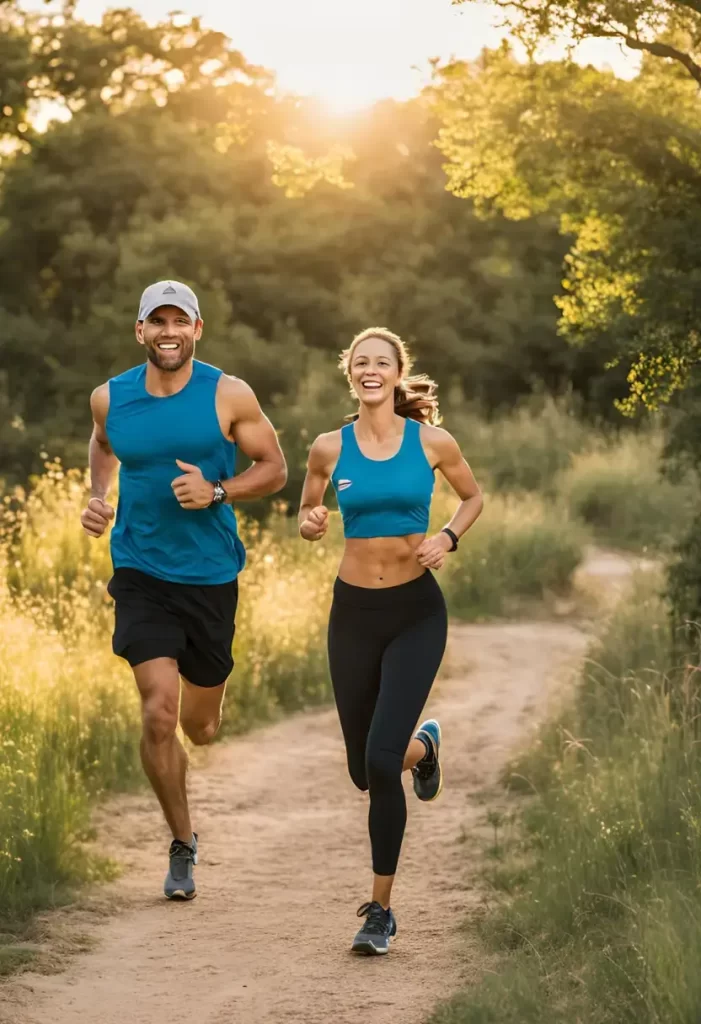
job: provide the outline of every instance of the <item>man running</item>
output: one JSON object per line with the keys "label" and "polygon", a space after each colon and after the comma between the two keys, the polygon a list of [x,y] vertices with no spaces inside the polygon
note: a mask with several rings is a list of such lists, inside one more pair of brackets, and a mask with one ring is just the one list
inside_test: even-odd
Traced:
{"label": "man running", "polygon": [[[287,469],[275,432],[248,385],[193,357],[204,327],[197,299],[191,288],[174,280],[150,284],[142,295],[136,328],[137,341],[145,348],[146,361],[97,388],[90,397],[94,424],[89,450],[92,496],[80,519],[87,534],[100,538],[116,513],[106,501],[115,470],[119,463],[119,501],[110,543],[114,572],[107,588],[115,603],[114,652],[131,664],[142,703],[141,761],[173,835],[164,893],[169,898],[192,899],[196,894],[192,868],[197,860],[197,835],[192,829],[186,790],[187,756],[176,734],[178,720],[193,744],[208,744],[218,732],[226,680],[234,666],[231,654],[238,593],[237,577],[246,560],[231,503],[275,493],[286,483]],[[235,478],[236,446],[252,460],[252,466]]]}

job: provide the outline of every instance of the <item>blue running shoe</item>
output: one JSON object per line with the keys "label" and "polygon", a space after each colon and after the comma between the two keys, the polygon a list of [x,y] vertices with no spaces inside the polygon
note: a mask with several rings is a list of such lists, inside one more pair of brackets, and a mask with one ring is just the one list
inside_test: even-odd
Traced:
{"label": "blue running shoe", "polygon": [[196,888],[193,876],[193,867],[197,862],[197,834],[193,833],[193,838],[190,845],[180,840],[172,840],[169,852],[169,870],[164,885],[165,896],[169,899],[192,900],[196,895]]}
{"label": "blue running shoe", "polygon": [[427,802],[437,799],[443,789],[443,777],[440,762],[441,728],[438,722],[432,718],[422,723],[414,737],[422,740],[427,748],[427,753],[412,770],[414,791],[420,800]]}
{"label": "blue running shoe", "polygon": [[367,955],[382,955],[388,953],[391,939],[396,935],[397,929],[396,919],[391,909],[385,910],[380,903],[374,901],[363,904],[357,912],[357,917],[365,917],[366,921],[355,937],[351,951]]}

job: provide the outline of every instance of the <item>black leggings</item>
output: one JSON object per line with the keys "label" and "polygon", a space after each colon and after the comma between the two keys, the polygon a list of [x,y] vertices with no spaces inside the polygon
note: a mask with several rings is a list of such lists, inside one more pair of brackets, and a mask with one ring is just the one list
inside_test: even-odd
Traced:
{"label": "black leggings", "polygon": [[350,775],[357,788],[370,791],[369,829],[374,873],[382,875],[395,874],[406,822],[406,803],[401,779],[404,757],[441,662],[447,638],[447,611],[441,590],[430,571],[407,584],[384,589],[360,588],[336,579],[329,625],[328,646],[331,677],[345,743]]}

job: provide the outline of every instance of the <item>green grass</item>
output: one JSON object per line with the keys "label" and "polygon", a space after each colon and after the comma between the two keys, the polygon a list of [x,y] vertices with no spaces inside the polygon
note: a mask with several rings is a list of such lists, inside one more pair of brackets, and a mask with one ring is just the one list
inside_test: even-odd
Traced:
{"label": "green grass", "polygon": [[687,530],[698,502],[698,487],[691,482],[674,483],[660,476],[661,435],[649,431],[625,435],[614,444],[577,454],[570,467],[559,479],[559,489],[573,516],[591,526],[600,540],[612,546],[635,550],[651,548],[657,551],[665,550]]}
{"label": "green grass", "polygon": [[445,427],[454,433],[476,475],[485,488],[496,493],[536,492],[546,497],[557,494],[559,475],[570,467],[575,454],[589,449],[602,441],[600,432],[578,419],[568,402],[545,397],[522,404],[511,413],[491,422],[463,412],[460,407],[446,409]]}
{"label": "green grass", "polygon": [[699,487],[690,479],[674,483],[660,475],[663,433],[659,425],[652,422],[642,428],[617,431],[581,421],[568,401],[543,398],[530,400],[496,421],[486,421],[461,410],[460,406],[446,408],[446,427],[456,435],[479,482],[487,492],[497,495],[520,495],[526,508],[534,495],[566,506],[569,518],[587,525],[601,544],[632,550],[666,550],[688,528],[699,501]]}
{"label": "green grass", "polygon": [[[482,516],[460,543],[459,558],[448,559],[440,578],[451,613],[464,619],[478,619],[514,613],[524,601],[544,600],[547,596],[564,593],[571,583],[573,573],[582,558],[587,531],[569,516],[565,508],[531,493],[528,498],[487,495]],[[454,505],[453,499],[440,490],[434,505],[434,518],[437,526],[447,520]]]}
{"label": "green grass", "polygon": [[522,811],[522,828],[499,872],[512,881],[511,892],[498,897],[481,930],[485,941],[499,956],[493,974],[437,1011],[432,1024],[475,1024],[479,1022],[585,1022],[593,1024],[695,1024],[701,1017],[698,951],[701,934],[701,755],[699,740],[699,696],[693,671],[670,664],[667,606],[659,596],[660,579],[654,573],[638,577],[632,595],[618,606],[601,638],[594,643],[576,697],[569,708],[543,729],[536,743],[511,765],[507,776],[532,794]]}
{"label": "green grass", "polygon": [[4,945],[0,943],[0,979],[6,977],[32,965],[37,958],[37,951],[31,947],[20,945]]}

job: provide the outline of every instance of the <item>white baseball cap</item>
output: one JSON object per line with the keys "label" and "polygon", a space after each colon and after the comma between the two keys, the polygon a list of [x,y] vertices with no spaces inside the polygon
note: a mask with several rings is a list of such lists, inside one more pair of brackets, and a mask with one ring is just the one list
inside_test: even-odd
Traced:
{"label": "white baseball cap", "polygon": [[169,280],[153,283],[145,289],[141,297],[139,309],[138,320],[143,321],[156,309],[161,306],[170,305],[178,307],[188,314],[193,321],[200,319],[199,304],[196,296],[190,287],[180,282]]}

